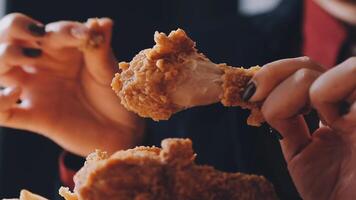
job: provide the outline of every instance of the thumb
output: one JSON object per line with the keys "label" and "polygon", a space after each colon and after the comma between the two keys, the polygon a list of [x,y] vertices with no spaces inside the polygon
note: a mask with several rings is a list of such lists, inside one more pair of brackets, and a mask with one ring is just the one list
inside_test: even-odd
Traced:
{"label": "thumb", "polygon": [[113,54],[111,47],[111,42],[113,22],[110,18],[93,18],[88,20],[85,24],[89,31],[89,39],[86,45],[82,50],[84,58],[85,63],[89,72],[95,80],[102,84],[106,85],[110,85],[116,69],[117,63],[115,56]]}

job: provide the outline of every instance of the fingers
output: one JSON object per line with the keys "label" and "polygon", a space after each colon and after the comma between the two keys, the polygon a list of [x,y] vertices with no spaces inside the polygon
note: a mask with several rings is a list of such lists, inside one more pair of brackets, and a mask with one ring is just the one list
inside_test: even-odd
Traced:
{"label": "fingers", "polygon": [[89,36],[88,28],[82,23],[69,21],[62,21],[51,23],[45,27],[39,22],[27,16],[20,13],[13,13],[3,17],[0,21],[0,42],[8,42],[13,43],[15,40],[18,43],[24,42],[30,45],[35,45],[39,46],[43,45],[48,46],[55,48],[59,48],[63,47],[72,46],[76,47],[85,43]]}
{"label": "fingers", "polygon": [[311,101],[313,106],[317,109],[319,113],[324,119],[328,125],[334,128],[341,129],[345,129],[348,127],[356,125],[355,111],[356,91],[356,57],[352,57],[339,65],[321,75],[315,82],[311,87],[310,92]]}
{"label": "fingers", "polygon": [[3,17],[0,21],[0,42],[4,42],[4,41],[12,43],[16,41],[21,44],[24,42],[29,45],[37,46],[38,47],[43,45],[54,48],[75,47],[85,46],[88,43],[97,43],[95,44],[110,46],[112,22],[113,21],[107,18],[95,19],[90,19],[86,24],[70,21],[62,21],[51,23],[45,27],[39,22],[27,16],[20,13],[13,13]]}
{"label": "fingers", "polygon": [[262,107],[262,112],[267,122],[281,134],[284,138],[281,143],[284,154],[287,161],[291,159],[295,155],[310,142],[310,134],[306,123],[300,112],[304,110],[305,106],[309,104],[309,89],[313,82],[320,74],[320,72],[303,68],[305,69],[300,69],[285,80],[273,89],[266,99]]}
{"label": "fingers", "polygon": [[[21,46],[16,44],[10,43],[0,43],[0,80],[3,76],[14,68],[18,68],[20,67],[24,69],[28,69],[30,68],[34,69],[39,68],[44,68],[49,69],[57,67],[57,65],[54,60],[50,58],[47,54],[40,49],[27,46]],[[27,72],[32,73],[35,71],[33,70]]]}
{"label": "fingers", "polygon": [[349,0],[336,0],[332,1],[320,0],[316,0],[317,3],[330,14],[339,19],[352,25],[356,25],[356,13],[355,15],[356,6],[355,1]]}
{"label": "fingers", "polygon": [[[86,69],[98,82],[109,86],[116,67],[116,60],[113,55],[110,47],[111,39],[111,33],[113,24],[111,20],[107,18],[95,19],[90,19],[87,23],[83,23],[67,21],[61,21],[48,24],[44,29],[40,23],[22,14],[14,13],[3,18],[0,23],[0,43],[3,43],[0,48],[0,75],[6,73],[13,67],[17,65],[25,65],[30,66],[40,65],[46,68],[53,68],[57,70],[64,66],[59,66],[59,63],[64,62],[68,63],[73,62],[73,54],[77,54],[80,59],[83,53],[86,64]],[[75,61],[80,62],[80,60]]]}
{"label": "fingers", "polygon": [[110,47],[111,45],[111,40],[113,23],[111,19],[107,18],[102,18],[98,19],[89,19],[86,25],[89,29],[91,33],[90,39],[92,44],[87,48],[82,49],[87,67],[87,69],[92,76],[100,83],[106,85],[110,85],[112,77],[115,71],[117,65],[116,60],[114,56]]}
{"label": "fingers", "polygon": [[284,80],[300,69],[304,68],[311,69],[317,71],[323,71],[323,68],[317,64],[307,57],[301,57],[297,58],[285,59],[270,63],[266,65],[253,77],[251,81],[255,84],[255,91],[253,95],[252,94],[248,95],[243,96],[248,96],[250,101],[263,101],[274,88]]}
{"label": "fingers", "polygon": [[52,23],[46,25],[46,35],[43,40],[43,44],[45,48],[47,47],[55,49],[58,49],[70,47],[80,47],[85,45],[88,40],[90,36],[89,28],[85,26],[85,24],[77,22],[69,21],[61,21]]}
{"label": "fingers", "polygon": [[113,21],[109,18],[91,18],[86,22],[86,26],[90,29],[91,33],[91,43],[92,43],[96,46],[103,46],[110,47],[111,40],[112,34]]}
{"label": "fingers", "polygon": [[11,42],[15,40],[18,40],[30,42],[31,44],[35,45],[38,40],[45,35],[44,26],[39,22],[25,15],[18,13],[13,13],[8,15],[7,15],[0,20],[0,42],[9,41]]}
{"label": "fingers", "polygon": [[87,27],[83,23],[68,21],[62,21],[51,23],[45,27],[39,22],[23,14],[19,13],[13,13],[3,17],[0,21],[0,42],[7,42],[12,43],[23,44],[31,46],[39,47],[43,45],[45,46],[43,48],[49,47],[53,48],[74,47],[78,47],[86,43],[90,35]]}
{"label": "fingers", "polygon": [[[300,112],[303,108],[309,104],[309,88],[315,79],[321,74],[320,72],[308,69],[300,69],[285,80],[276,87],[273,90],[268,96],[263,105],[262,109],[266,115],[266,117],[272,116],[272,119],[286,119],[294,116]],[[269,112],[273,111],[273,113]]]}
{"label": "fingers", "polygon": [[[46,35],[43,42],[45,46],[53,48],[78,47],[86,49],[97,50],[103,48],[97,48],[103,46],[110,47],[111,37],[111,33],[113,22],[108,18],[102,18],[98,19],[90,19],[85,23],[76,22],[70,21],[60,21],[51,23],[46,25]],[[94,48],[87,48],[89,47],[96,47]]]}
{"label": "fingers", "polygon": [[[111,40],[113,21],[108,18],[102,18],[89,19],[86,23],[82,23],[65,21],[57,22],[49,24],[46,27],[47,34],[43,42],[43,47],[48,49],[47,52],[55,60],[65,60],[68,52],[68,47],[78,48],[83,54],[86,67],[88,74],[102,84],[109,86],[117,65],[116,60],[112,53],[111,47]],[[56,58],[53,56],[57,55],[60,49],[64,50],[62,58]],[[57,50],[55,55],[52,55],[52,50]]]}
{"label": "fingers", "polygon": [[27,65],[34,65],[39,61],[35,58],[41,58],[42,56],[42,51],[39,49],[34,48],[30,47],[22,47],[14,44],[8,43],[4,43],[0,44],[0,75],[5,73],[9,71],[12,67],[26,64]]}

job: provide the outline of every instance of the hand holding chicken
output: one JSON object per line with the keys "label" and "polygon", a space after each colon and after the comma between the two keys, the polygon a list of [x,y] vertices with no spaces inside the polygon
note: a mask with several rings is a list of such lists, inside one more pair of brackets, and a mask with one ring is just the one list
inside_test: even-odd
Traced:
{"label": "hand holding chicken", "polygon": [[207,105],[221,101],[226,106],[239,106],[250,109],[252,113],[248,120],[248,124],[258,126],[264,121],[261,113],[259,110],[261,104],[242,101],[242,95],[245,87],[251,78],[260,67],[254,67],[247,69],[230,67],[225,64],[216,64],[212,62],[195,48],[195,44],[186,34],[183,30],[179,29],[171,32],[168,36],[163,33],[156,32],[154,37],[156,44],[153,48],[144,50],[134,57],[130,63],[122,62],[118,65],[122,71],[116,74],[111,85],[121,99],[121,103],[128,109],[137,113],[143,117],[149,117],[155,120],[162,120],[167,119],[173,114],[182,110],[196,106]]}

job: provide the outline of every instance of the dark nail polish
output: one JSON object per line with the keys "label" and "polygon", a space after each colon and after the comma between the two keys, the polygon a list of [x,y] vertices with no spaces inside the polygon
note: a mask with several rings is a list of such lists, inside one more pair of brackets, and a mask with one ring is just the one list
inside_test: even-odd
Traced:
{"label": "dark nail polish", "polygon": [[43,52],[39,49],[31,48],[23,48],[22,51],[25,56],[34,58],[39,57],[42,53]]}
{"label": "dark nail polish", "polygon": [[44,36],[45,34],[45,27],[41,25],[34,24],[30,24],[28,27],[28,28],[33,35],[38,36]]}
{"label": "dark nail polish", "polygon": [[252,97],[256,90],[256,87],[254,83],[252,82],[250,82],[246,87],[244,92],[242,96],[242,100],[245,101],[247,101]]}
{"label": "dark nail polish", "polygon": [[271,127],[270,126],[269,130],[271,134],[275,136],[278,140],[282,140],[283,138],[283,136],[277,131]]}
{"label": "dark nail polish", "polygon": [[344,101],[340,103],[339,110],[339,114],[342,116],[348,114],[350,111],[350,104],[348,102]]}

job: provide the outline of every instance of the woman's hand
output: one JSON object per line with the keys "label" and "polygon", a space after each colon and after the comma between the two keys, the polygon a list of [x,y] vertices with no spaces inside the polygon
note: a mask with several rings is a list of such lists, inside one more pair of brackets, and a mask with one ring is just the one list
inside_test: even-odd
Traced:
{"label": "woman's hand", "polygon": [[[256,86],[256,90],[250,101],[264,101],[262,111],[268,123],[283,135],[281,145],[290,173],[297,188],[303,199],[356,199],[356,193],[354,189],[356,182],[356,96],[356,57],[351,58],[323,74],[322,68],[307,58],[287,59],[271,63],[267,65],[253,77],[253,82]],[[310,133],[302,114],[311,106],[314,107],[320,115],[324,124],[313,133]]]}
{"label": "woman's hand", "polygon": [[356,2],[353,0],[313,0],[318,4],[326,11],[333,16],[342,21],[354,26],[356,25]]}
{"label": "woman's hand", "polygon": [[[97,148],[111,152],[121,149],[132,147],[138,143],[142,137],[143,127],[141,120],[124,109],[121,105],[119,100],[111,89],[110,85],[116,66],[116,61],[112,53],[110,45],[112,26],[112,21],[106,18],[98,19],[91,19],[86,23],[62,21],[49,24],[44,27],[41,23],[24,15],[15,13],[5,16],[0,22],[0,85],[6,88],[1,91],[0,98],[0,125],[37,132],[51,139],[68,150],[81,155],[86,155]],[[90,43],[92,39],[97,40],[95,44]],[[16,103],[20,98],[22,103]]]}

